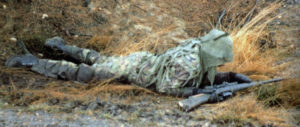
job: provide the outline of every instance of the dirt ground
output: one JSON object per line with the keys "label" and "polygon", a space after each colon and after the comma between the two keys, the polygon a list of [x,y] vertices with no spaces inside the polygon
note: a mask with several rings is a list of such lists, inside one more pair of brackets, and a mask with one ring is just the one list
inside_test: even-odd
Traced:
{"label": "dirt ground", "polygon": [[[244,99],[253,99],[249,96],[256,92],[247,92],[229,101],[218,104],[205,104],[191,112],[183,112],[178,108],[177,103],[181,98],[165,96],[130,84],[122,84],[108,81],[94,82],[87,84],[50,78],[31,72],[29,68],[8,68],[4,66],[5,60],[13,55],[22,54],[21,49],[16,44],[15,39],[22,40],[31,52],[40,58],[63,59],[65,55],[48,49],[43,46],[45,40],[50,37],[61,36],[70,44],[93,49],[107,55],[125,55],[131,52],[145,50],[155,53],[161,53],[169,48],[177,45],[181,40],[202,35],[208,32],[216,23],[221,11],[231,6],[242,17],[247,16],[255,4],[255,0],[242,1],[235,9],[233,1],[197,1],[189,0],[185,2],[178,0],[167,0],[163,2],[158,0],[149,1],[145,0],[82,0],[78,1],[68,0],[37,1],[25,0],[0,0],[0,91],[0,126],[203,126],[207,127],[216,126],[300,126],[300,107],[295,104],[290,108],[275,106],[263,113],[272,113],[267,111],[282,111],[282,116],[290,113],[292,117],[278,118],[274,116],[270,119],[257,118],[256,114],[245,114],[247,119],[240,118],[216,117],[221,112],[225,112],[225,110],[216,109],[215,107],[238,102]],[[274,15],[275,17],[266,29],[270,32],[266,40],[272,43],[270,47],[275,51],[279,47],[278,52],[282,52],[279,60],[273,62],[273,66],[285,69],[266,75],[270,78],[282,76],[287,77],[299,77],[300,67],[300,33],[299,28],[300,4],[299,0],[284,0],[281,6]],[[234,20],[225,16],[222,27],[231,29],[231,24],[238,24],[238,17]],[[267,3],[277,2],[272,0],[264,0],[254,11],[254,17]],[[243,73],[253,77],[260,73],[251,71],[247,72],[241,71]],[[254,99],[252,108],[256,106],[257,101]],[[233,12],[229,12],[225,15],[233,15]],[[256,112],[257,107],[251,112]],[[267,43],[261,40],[261,44]],[[240,102],[248,104],[251,102]]]}

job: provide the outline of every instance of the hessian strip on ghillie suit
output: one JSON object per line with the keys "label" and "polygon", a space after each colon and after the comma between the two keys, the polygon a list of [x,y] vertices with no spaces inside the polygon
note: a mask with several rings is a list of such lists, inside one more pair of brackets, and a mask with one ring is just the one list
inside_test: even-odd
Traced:
{"label": "hessian strip on ghillie suit", "polygon": [[56,37],[46,40],[45,45],[49,47],[59,49],[65,54],[70,56],[75,59],[81,61],[80,65],[63,60],[61,61],[45,59],[39,59],[30,54],[12,57],[6,61],[6,66],[24,66],[31,67],[31,70],[50,77],[70,80],[74,80],[82,82],[88,82],[92,80],[102,80],[111,78],[124,79],[137,85],[146,88],[153,88],[158,92],[172,95],[187,96],[197,93],[198,88],[203,87],[205,81],[208,81],[211,85],[217,82],[229,81],[232,80],[244,82],[250,82],[251,80],[246,76],[230,72],[226,73],[217,73],[217,67],[233,60],[232,46],[233,42],[228,33],[215,29],[210,31],[207,35],[197,38],[192,38],[184,41],[177,47],[169,49],[164,54],[155,55],[148,52],[136,52],[126,56],[105,56],[93,50],[81,48],[74,46],[66,45],[63,39],[59,37]]}

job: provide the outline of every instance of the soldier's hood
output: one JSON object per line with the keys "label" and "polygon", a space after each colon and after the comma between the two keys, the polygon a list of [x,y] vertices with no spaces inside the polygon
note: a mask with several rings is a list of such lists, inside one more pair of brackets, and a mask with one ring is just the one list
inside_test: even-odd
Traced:
{"label": "soldier's hood", "polygon": [[200,38],[201,52],[202,53],[204,58],[205,58],[204,63],[205,61],[205,66],[209,67],[212,66],[217,66],[222,65],[233,60],[233,53],[232,48],[233,50],[233,44],[232,40],[229,35],[229,34],[219,30],[215,29],[213,29],[206,35]]}
{"label": "soldier's hood", "polygon": [[233,43],[228,33],[216,29],[212,29],[208,34],[204,36],[199,38],[200,40],[200,44],[201,48],[200,55],[202,63],[203,68],[208,72],[208,77],[211,83],[213,83],[215,74],[217,73],[217,67],[233,60],[233,50],[232,52],[233,47]]}

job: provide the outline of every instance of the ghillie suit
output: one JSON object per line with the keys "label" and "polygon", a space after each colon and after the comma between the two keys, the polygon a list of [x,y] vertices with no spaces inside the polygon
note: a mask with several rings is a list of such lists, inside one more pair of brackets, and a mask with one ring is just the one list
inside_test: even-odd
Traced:
{"label": "ghillie suit", "polygon": [[164,53],[159,55],[155,55],[148,52],[136,52],[126,56],[104,56],[95,51],[74,46],[66,45],[63,39],[59,37],[56,37],[46,40],[45,45],[49,47],[59,49],[65,54],[81,62],[80,65],[70,62],[64,60],[60,61],[45,59],[38,59],[31,55],[19,56],[10,58],[6,63],[6,66],[16,66],[21,65],[30,67],[34,71],[49,77],[80,81],[81,82],[88,82],[92,80],[102,80],[112,78],[126,80],[144,88],[152,88],[161,93],[180,96],[187,96],[197,94],[197,89],[203,87],[204,81],[208,81],[211,85],[218,82],[236,80],[234,81],[248,82],[252,81],[247,77],[240,74],[236,74],[231,72],[227,73],[217,73],[217,67],[233,60],[232,41],[228,34],[222,31],[214,29],[212,30],[206,35],[202,37],[189,39],[184,41],[177,47],[170,49]]}

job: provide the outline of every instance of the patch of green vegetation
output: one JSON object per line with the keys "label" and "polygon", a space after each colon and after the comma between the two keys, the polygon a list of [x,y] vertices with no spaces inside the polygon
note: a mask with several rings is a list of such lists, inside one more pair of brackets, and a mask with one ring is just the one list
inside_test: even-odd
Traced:
{"label": "patch of green vegetation", "polygon": [[48,104],[42,103],[44,104],[37,104],[29,105],[28,108],[27,106],[25,110],[29,112],[41,111],[54,112],[58,112],[59,110],[59,108],[54,106],[49,106]]}
{"label": "patch of green vegetation", "polygon": [[277,88],[278,88],[278,84],[274,83],[276,84],[266,85],[262,86],[258,88],[256,92],[257,98],[260,101],[265,102],[263,103],[267,106],[275,106],[279,105],[282,101],[281,100],[276,94]]}
{"label": "patch of green vegetation", "polygon": [[113,119],[113,117],[114,119],[113,114],[109,113],[103,113],[105,114],[101,114],[101,118],[102,117],[106,119]]}

